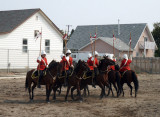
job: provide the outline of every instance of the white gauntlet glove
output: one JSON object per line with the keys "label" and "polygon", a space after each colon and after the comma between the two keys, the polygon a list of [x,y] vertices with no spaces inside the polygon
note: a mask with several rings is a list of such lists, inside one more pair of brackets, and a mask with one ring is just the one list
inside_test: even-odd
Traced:
{"label": "white gauntlet glove", "polygon": [[37,60],[41,61],[41,57],[40,55],[37,59]]}

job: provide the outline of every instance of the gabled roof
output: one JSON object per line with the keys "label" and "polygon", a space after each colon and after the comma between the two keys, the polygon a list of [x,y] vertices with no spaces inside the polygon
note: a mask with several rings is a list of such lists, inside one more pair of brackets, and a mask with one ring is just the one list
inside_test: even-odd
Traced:
{"label": "gabled roof", "polygon": [[18,26],[24,22],[24,21],[35,13],[39,11],[41,9],[28,9],[24,10],[16,10],[4,11],[0,11],[0,33],[6,33],[10,32],[16,28]]}
{"label": "gabled roof", "polygon": [[132,45],[131,47],[133,50],[140,37],[143,31],[147,24],[145,23],[141,23],[139,24],[120,24],[120,35],[118,35],[118,24],[110,25],[91,25],[81,26],[77,26],[76,30],[75,30],[67,44],[67,47],[71,49],[78,49],[78,50],[89,43],[90,43],[90,32],[93,36],[94,35],[96,31],[96,26],[97,28],[97,37],[106,37],[113,38],[113,30],[114,32],[114,36],[122,41],[127,44],[129,43],[130,35],[130,31],[131,33],[132,41]]}
{"label": "gabled roof", "polygon": [[[114,46],[117,50],[124,51],[128,51],[129,50],[129,46],[127,44],[120,40],[121,39],[116,38],[116,40],[114,40]],[[113,38],[103,37],[101,37],[97,38],[103,41],[112,46],[113,46]],[[132,50],[132,49],[131,48],[131,50]]]}
{"label": "gabled roof", "polygon": [[57,30],[59,32],[60,32],[61,35],[63,35],[62,33],[55,24],[51,21],[40,8],[36,8],[38,9],[30,9],[16,10],[4,11],[0,11],[0,34],[9,33],[11,32],[23,23],[29,18],[35,14],[36,13],[40,11],[45,15],[43,16],[46,16],[46,17]]}

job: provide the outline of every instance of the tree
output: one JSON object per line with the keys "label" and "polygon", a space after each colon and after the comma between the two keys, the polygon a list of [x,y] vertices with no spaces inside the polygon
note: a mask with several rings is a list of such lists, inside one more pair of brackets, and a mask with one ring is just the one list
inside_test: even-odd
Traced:
{"label": "tree", "polygon": [[154,38],[158,48],[159,49],[155,51],[155,55],[156,57],[160,57],[160,22],[155,23],[153,24],[154,28],[152,32],[152,34]]}

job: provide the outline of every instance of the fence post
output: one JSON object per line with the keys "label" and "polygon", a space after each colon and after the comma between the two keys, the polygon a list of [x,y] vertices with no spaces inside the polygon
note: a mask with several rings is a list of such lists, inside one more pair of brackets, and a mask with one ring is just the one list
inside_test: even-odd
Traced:
{"label": "fence post", "polygon": [[7,57],[7,73],[11,72],[10,71],[10,67],[9,58],[9,48],[8,50],[7,54],[8,52]]}
{"label": "fence post", "polygon": [[27,71],[29,71],[29,49],[28,52],[28,66],[27,69],[28,67]]}

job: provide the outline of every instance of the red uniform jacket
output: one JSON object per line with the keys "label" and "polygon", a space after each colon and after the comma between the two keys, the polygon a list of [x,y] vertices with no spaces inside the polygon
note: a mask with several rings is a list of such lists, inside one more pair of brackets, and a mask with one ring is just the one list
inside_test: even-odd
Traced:
{"label": "red uniform jacket", "polygon": [[47,61],[47,59],[46,58],[42,58],[41,61],[37,60],[37,62],[40,64],[37,66],[37,70],[44,70],[48,64]]}
{"label": "red uniform jacket", "polygon": [[[126,59],[123,59],[120,66],[120,70],[118,71],[123,72],[127,70],[132,70],[130,69],[130,66],[129,66],[132,61],[130,59],[127,60],[127,62],[126,62]],[[125,64],[126,63],[126,64]]]}
{"label": "red uniform jacket", "polygon": [[[112,70],[110,69],[115,70],[115,65],[110,65],[109,67],[108,65],[108,70]],[[117,62],[115,61],[117,60],[113,59],[114,62]]]}
{"label": "red uniform jacket", "polygon": [[95,60],[95,66],[97,67],[99,64],[98,60],[96,59],[98,58],[93,59]]}
{"label": "red uniform jacket", "polygon": [[92,58],[91,56],[87,61],[88,67],[89,65],[90,70],[93,70],[93,61],[91,60]]}
{"label": "red uniform jacket", "polygon": [[[63,71],[68,70],[69,70],[69,68],[72,64],[73,66],[73,61],[72,57],[69,57],[69,61],[67,61],[66,57],[63,57],[60,63],[64,64],[63,65],[62,69]],[[66,63],[66,68],[65,66]]]}

